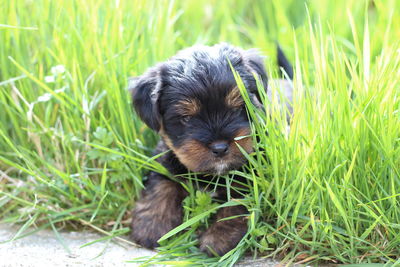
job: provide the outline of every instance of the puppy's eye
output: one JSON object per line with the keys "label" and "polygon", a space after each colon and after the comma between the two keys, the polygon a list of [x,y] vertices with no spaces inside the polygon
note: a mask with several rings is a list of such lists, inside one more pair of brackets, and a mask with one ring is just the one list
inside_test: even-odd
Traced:
{"label": "puppy's eye", "polygon": [[184,116],[181,118],[181,122],[184,124],[185,124],[190,120],[190,116]]}

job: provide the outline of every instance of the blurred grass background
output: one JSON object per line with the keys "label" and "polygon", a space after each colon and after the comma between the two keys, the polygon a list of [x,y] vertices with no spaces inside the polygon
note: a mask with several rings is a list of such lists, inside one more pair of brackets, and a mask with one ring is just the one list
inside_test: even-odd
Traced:
{"label": "blurred grass background", "polygon": [[277,40],[294,65],[296,96],[295,113],[290,134],[286,135],[277,115],[266,116],[259,113],[253,127],[260,140],[247,172],[249,191],[243,201],[249,209],[249,232],[236,249],[222,258],[208,258],[197,251],[196,244],[196,231],[205,227],[210,213],[210,197],[190,186],[191,195],[185,202],[185,218],[199,218],[186,224],[187,231],[164,242],[157,258],[135,260],[150,263],[171,263],[179,257],[181,264],[232,265],[247,251],[256,256],[274,257],[289,262],[311,263],[321,261],[332,263],[382,262],[400,264],[400,174],[400,106],[399,102],[400,58],[400,2],[395,0],[257,1],[188,0],[184,1],[100,1],[0,0],[0,217],[3,222],[21,223],[20,238],[29,226],[63,229],[90,227],[112,237],[128,233],[130,211],[142,187],[142,178],[148,169],[163,170],[148,157],[158,138],[134,114],[126,88],[128,77],[140,75],[146,68],[173,55],[180,49],[198,43],[210,45],[222,41],[246,48],[258,47],[266,56],[266,64],[271,77],[276,77],[275,49]]}

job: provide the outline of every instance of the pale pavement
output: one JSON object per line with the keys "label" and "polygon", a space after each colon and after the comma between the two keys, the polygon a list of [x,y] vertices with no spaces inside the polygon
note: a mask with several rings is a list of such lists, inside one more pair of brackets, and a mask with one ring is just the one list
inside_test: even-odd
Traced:
{"label": "pale pavement", "polygon": [[[15,235],[19,228],[4,224],[0,224],[0,266],[12,267],[21,266],[25,267],[60,266],[70,267],[81,266],[89,267],[128,266],[138,266],[138,264],[128,263],[127,261],[144,256],[155,255],[155,251],[135,247],[120,241],[104,242],[106,241],[99,242],[82,247],[82,246],[105,236],[87,232],[76,232],[60,233],[59,238],[52,230],[43,230],[23,238],[9,242],[3,243],[4,241],[9,240]],[[267,260],[250,260],[248,259],[238,264],[238,266],[277,266],[278,262]]]}

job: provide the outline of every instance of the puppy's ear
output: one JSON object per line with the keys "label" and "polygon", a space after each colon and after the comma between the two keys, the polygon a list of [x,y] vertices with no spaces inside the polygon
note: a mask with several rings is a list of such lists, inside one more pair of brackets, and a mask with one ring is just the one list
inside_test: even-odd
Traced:
{"label": "puppy's ear", "polygon": [[156,67],[149,69],[146,73],[141,76],[129,79],[129,89],[131,93],[134,107],[137,113],[142,120],[144,122],[152,129],[156,131],[160,131],[161,120],[161,116],[159,112],[158,103],[159,96],[162,85],[162,81],[160,73],[160,66],[156,66]]}
{"label": "puppy's ear", "polygon": [[277,61],[280,68],[282,78],[288,78],[291,80],[293,80],[293,67],[289,61],[281,48],[278,43],[277,48]]}
{"label": "puppy's ear", "polygon": [[245,50],[243,55],[244,61],[246,66],[252,74],[256,76],[263,85],[264,89],[267,90],[268,79],[263,61],[264,57],[260,54],[258,50],[255,49]]}

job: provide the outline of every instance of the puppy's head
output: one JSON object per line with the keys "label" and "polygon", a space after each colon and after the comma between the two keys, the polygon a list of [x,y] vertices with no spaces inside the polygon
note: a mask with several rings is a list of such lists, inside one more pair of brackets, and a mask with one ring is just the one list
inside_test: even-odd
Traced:
{"label": "puppy's head", "polygon": [[141,76],[133,79],[130,85],[132,92],[134,106],[141,119],[151,128],[160,133],[166,144],[175,154],[183,165],[193,172],[205,172],[213,174],[221,174],[241,166],[245,163],[245,159],[237,146],[241,147],[249,154],[252,150],[249,122],[246,112],[244,102],[235,81],[229,62],[239,74],[255,105],[259,105],[256,81],[256,77],[263,83],[265,90],[267,85],[267,78],[261,57],[255,50],[244,50],[225,44],[221,44],[210,47],[206,46],[196,46],[183,50],[166,62],[160,63]]}

